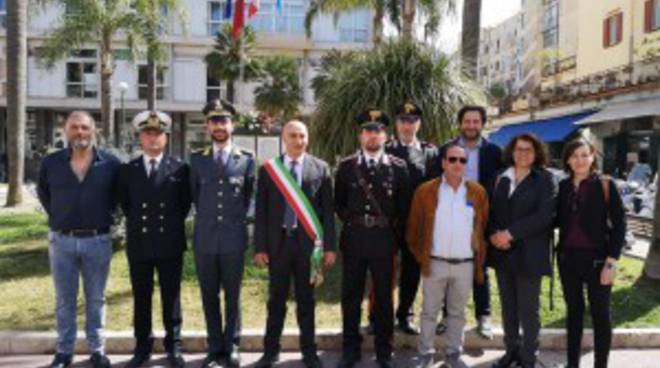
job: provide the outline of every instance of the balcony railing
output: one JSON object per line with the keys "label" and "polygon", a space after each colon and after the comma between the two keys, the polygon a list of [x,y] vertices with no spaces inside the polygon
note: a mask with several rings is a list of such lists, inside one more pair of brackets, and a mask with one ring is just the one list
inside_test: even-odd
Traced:
{"label": "balcony railing", "polygon": [[548,77],[571,70],[576,68],[577,64],[577,60],[576,56],[570,56],[572,57],[565,58],[554,62],[548,63],[543,67],[542,74],[544,78]]}
{"label": "balcony railing", "polygon": [[[538,96],[541,103],[545,105],[563,102],[569,102],[576,99],[592,97],[600,95],[607,94],[630,88],[638,88],[643,86],[660,82],[660,56],[655,56],[607,70],[571,80],[566,82],[541,87]],[[563,64],[560,60],[557,64],[551,64],[560,71],[565,71],[571,65],[569,61]],[[548,70],[549,75],[543,69],[544,76],[549,76],[553,70]]]}

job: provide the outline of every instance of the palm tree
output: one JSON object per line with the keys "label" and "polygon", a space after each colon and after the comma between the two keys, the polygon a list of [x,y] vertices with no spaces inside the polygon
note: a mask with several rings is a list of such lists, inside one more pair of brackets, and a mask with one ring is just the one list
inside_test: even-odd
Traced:
{"label": "palm tree", "polygon": [[444,15],[454,15],[456,10],[457,0],[403,0],[401,15],[402,21],[401,33],[404,38],[412,39],[415,19],[418,10],[425,19],[424,26],[424,37],[427,38],[434,36],[437,32]]}
{"label": "palm tree", "polygon": [[477,62],[479,49],[480,29],[481,6],[482,4],[481,0],[464,0],[462,27],[461,52],[461,57],[463,65],[463,69],[466,74],[472,78],[476,78],[477,70]]}
{"label": "palm tree", "polygon": [[415,101],[424,111],[422,133],[425,139],[435,142],[442,142],[452,134],[452,122],[458,108],[464,103],[483,102],[484,96],[480,88],[465,78],[454,60],[424,44],[403,39],[396,41],[389,41],[371,50],[353,51],[351,56],[335,57],[340,62],[328,63],[326,70],[321,71],[321,83],[316,82],[315,94],[317,105],[312,117],[311,136],[315,143],[313,149],[315,153],[329,161],[334,161],[337,155],[344,155],[357,149],[355,117],[367,107],[379,108],[391,114],[396,106],[408,99]]}
{"label": "palm tree", "polygon": [[140,27],[144,15],[138,13],[134,7],[134,0],[58,0],[66,11],[61,18],[59,24],[49,35],[40,51],[39,56],[45,61],[46,65],[52,67],[56,61],[68,56],[73,51],[78,50],[91,43],[98,43],[100,58],[100,66],[99,71],[101,83],[101,126],[106,144],[112,144],[115,135],[114,116],[114,103],[112,93],[112,76],[114,72],[113,54],[114,50],[113,40],[120,34],[125,37],[130,50],[134,54],[137,43],[142,37],[142,31]]}
{"label": "palm tree", "polygon": [[254,52],[256,47],[256,33],[252,27],[246,26],[243,30],[240,40],[235,40],[232,35],[232,25],[228,22],[222,25],[221,30],[217,33],[213,50],[205,58],[210,76],[217,79],[225,81],[227,86],[227,99],[232,102],[235,102],[235,82],[241,77],[241,57],[243,60],[243,80],[248,81],[257,78],[260,74],[260,65],[258,61],[254,56]]}
{"label": "palm tree", "polygon": [[277,117],[281,115],[284,119],[291,117],[298,112],[298,106],[302,99],[300,83],[298,75],[298,65],[295,59],[287,56],[280,55],[267,58],[263,61],[263,74],[261,78],[261,85],[255,89],[255,107],[260,111],[268,112]]}
{"label": "palm tree", "polygon": [[396,0],[312,0],[305,16],[305,25],[307,36],[311,37],[312,30],[311,30],[314,19],[321,13],[334,13],[335,22],[339,17],[339,13],[364,8],[368,8],[373,10],[372,27],[372,41],[376,46],[382,42],[383,34],[383,26],[382,22],[385,15],[386,9],[391,21],[398,29],[399,25],[400,2]]}
{"label": "palm tree", "polygon": [[188,24],[188,15],[183,0],[134,0],[134,6],[138,13],[142,15],[142,21],[140,25],[142,32],[141,36],[146,47],[147,65],[147,110],[156,110],[157,90],[156,81],[157,69],[157,65],[165,59],[165,52],[164,45],[162,41],[163,36],[168,33],[171,22],[170,12],[175,12],[185,32],[187,32]]}
{"label": "palm tree", "polygon": [[26,104],[27,36],[26,32],[27,24],[27,2],[22,0],[8,0],[6,4],[7,8],[7,110],[8,132],[8,170],[9,182],[6,206],[15,206],[23,202],[22,194],[23,188],[25,145]]}

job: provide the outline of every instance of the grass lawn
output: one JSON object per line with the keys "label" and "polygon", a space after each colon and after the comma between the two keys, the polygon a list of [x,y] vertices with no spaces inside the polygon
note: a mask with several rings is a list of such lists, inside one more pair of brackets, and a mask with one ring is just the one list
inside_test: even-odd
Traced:
{"label": "grass lawn", "polygon": [[[0,215],[0,286],[3,296],[0,300],[0,330],[54,330],[54,291],[48,263],[47,228],[44,216],[40,214]],[[617,281],[613,294],[613,313],[616,327],[660,327],[660,285],[639,277],[642,271],[643,262],[625,257],[620,263]],[[107,292],[107,329],[112,330],[132,330],[132,296],[126,257],[123,249],[119,248],[114,252]],[[268,282],[266,271],[252,266],[250,251],[247,257],[242,293],[243,324],[245,328],[261,328],[265,326]],[[317,290],[317,327],[322,328],[337,328],[341,327],[340,300],[340,267],[335,267],[327,276],[324,285]],[[191,252],[187,251],[183,277],[182,296],[184,330],[204,330],[204,324],[201,300]],[[560,285],[558,279],[555,288],[555,310],[549,311],[549,280],[545,280],[542,298],[542,313],[543,325],[549,327],[563,327],[565,314]],[[494,322],[499,322],[500,305],[495,283],[491,282]],[[288,327],[295,327],[295,304],[290,301],[286,323]],[[154,322],[157,329],[161,329],[159,297],[154,297],[154,303],[156,310]],[[79,329],[85,324],[82,294],[79,299]],[[421,297],[417,299],[416,312],[420,310]]]}

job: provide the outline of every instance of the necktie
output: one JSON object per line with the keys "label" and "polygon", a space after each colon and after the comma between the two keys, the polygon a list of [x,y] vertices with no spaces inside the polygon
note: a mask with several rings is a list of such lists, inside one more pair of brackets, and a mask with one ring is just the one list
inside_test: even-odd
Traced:
{"label": "necktie", "polygon": [[[294,212],[292,208],[287,204],[285,211],[284,218],[284,226],[288,229],[292,229],[296,227],[296,217]],[[292,177],[297,184],[298,181],[298,176],[295,169],[298,162],[294,160],[290,162],[290,172]]]}
{"label": "necktie", "polygon": [[157,161],[153,158],[149,160],[150,166],[148,178],[152,181],[155,177],[157,172],[157,168],[156,167]]}
{"label": "necktie", "polygon": [[376,164],[375,159],[371,158],[370,160],[369,158],[369,165],[368,165],[370,169],[371,169],[375,168]]}

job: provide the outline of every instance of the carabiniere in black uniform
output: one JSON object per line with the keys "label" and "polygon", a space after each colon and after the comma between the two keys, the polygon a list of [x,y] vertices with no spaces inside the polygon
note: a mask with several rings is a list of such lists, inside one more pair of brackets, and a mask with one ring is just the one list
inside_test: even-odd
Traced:
{"label": "carabiniere in black uniform", "polygon": [[[343,329],[343,357],[339,367],[352,367],[361,359],[360,347],[362,339],[359,330],[361,310],[367,271],[371,274],[376,301],[375,310],[375,348],[378,362],[383,368],[391,365],[393,325],[392,281],[393,267],[392,257],[398,249],[398,243],[403,236],[411,193],[408,174],[405,161],[383,152],[378,162],[369,162],[362,151],[342,160],[338,166],[335,183],[335,209],[343,224],[340,244],[343,256],[342,301]],[[389,120],[385,114],[376,110],[369,110],[357,117],[362,129],[375,129],[370,125],[379,124],[383,130]]]}
{"label": "carabiniere in black uniform", "polygon": [[[154,285],[154,272],[157,271],[161,297],[163,322],[166,332],[164,344],[171,366],[185,366],[181,350],[181,329],[182,321],[180,301],[180,287],[182,272],[183,254],[186,248],[185,227],[185,220],[191,205],[188,166],[181,161],[162,153],[159,162],[143,155],[121,166],[116,189],[118,199],[126,219],[127,251],[134,302],[134,334],[136,339],[135,354],[128,366],[139,366],[149,360],[153,346],[152,321],[152,297]],[[164,113],[147,111],[138,115],[134,120],[137,129],[159,129],[169,132],[170,120]]]}

